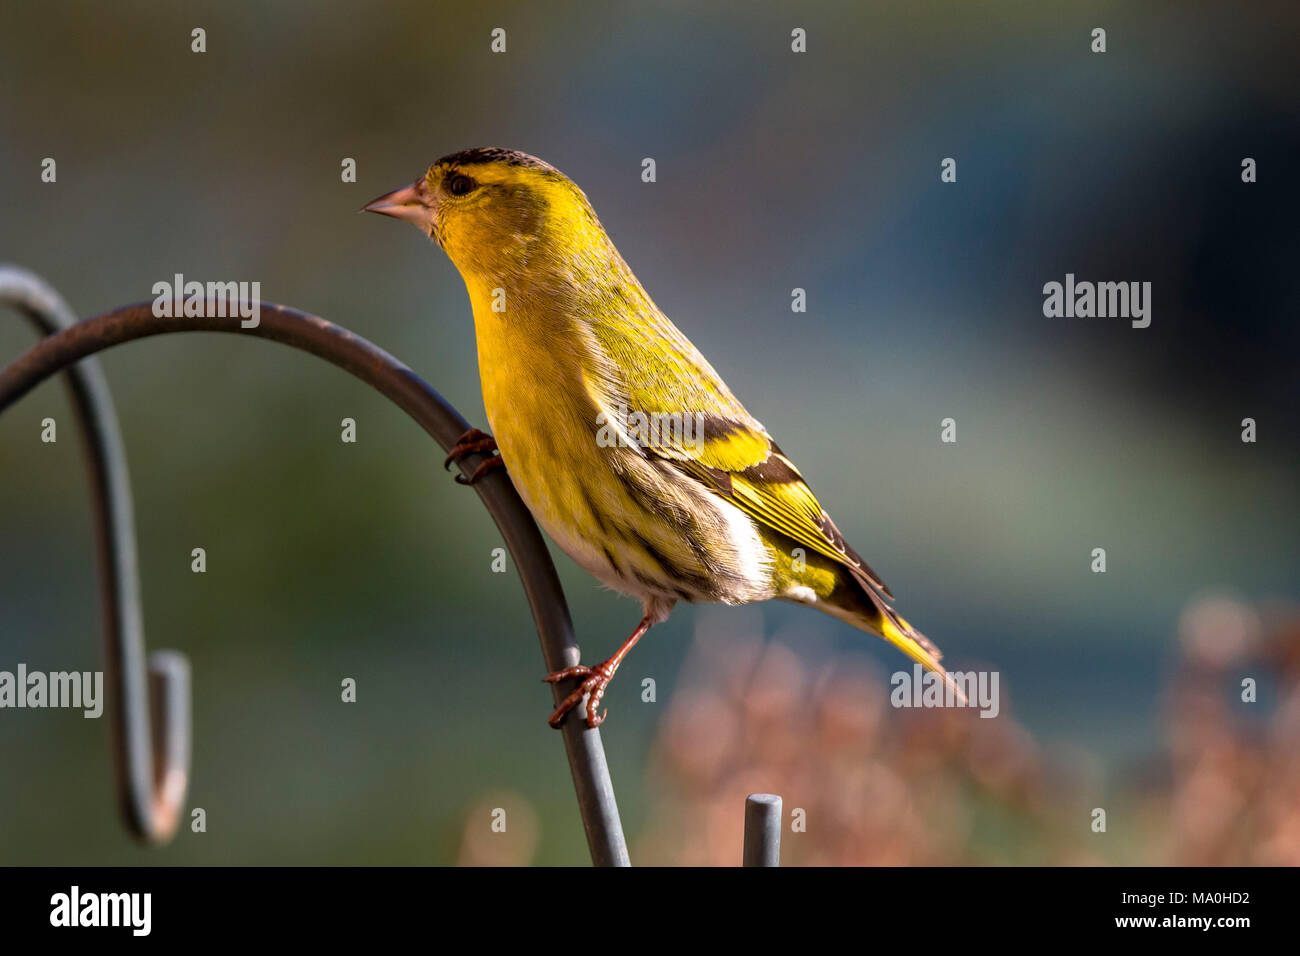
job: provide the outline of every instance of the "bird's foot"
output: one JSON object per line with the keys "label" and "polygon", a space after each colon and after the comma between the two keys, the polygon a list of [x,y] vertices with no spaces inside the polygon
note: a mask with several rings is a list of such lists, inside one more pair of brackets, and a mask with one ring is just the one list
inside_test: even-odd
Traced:
{"label": "bird's foot", "polygon": [[505,467],[505,462],[498,454],[483,461],[468,478],[460,474],[453,476],[456,482],[463,485],[471,485],[475,484],[490,472],[496,469]]}
{"label": "bird's foot", "polygon": [[607,661],[594,667],[580,665],[568,667],[548,675],[542,680],[552,683],[575,677],[584,678],[581,684],[561,702],[548,719],[550,726],[558,729],[567,714],[581,703],[583,696],[587,695],[586,712],[587,727],[596,728],[605,720],[606,713],[597,714],[596,711],[617,666],[613,661]]}
{"label": "bird's foot", "polygon": [[597,709],[609,683],[622,660],[656,620],[663,620],[647,613],[633,632],[623,643],[613,657],[594,667],[579,665],[568,667],[547,675],[543,680],[553,684],[569,678],[583,678],[582,683],[560,703],[548,720],[551,727],[558,729],[569,712],[579,705],[584,695],[587,695],[586,712],[586,723],[589,728],[596,728],[605,720],[605,713],[597,714]]}
{"label": "bird's foot", "polygon": [[[490,435],[477,429],[470,429],[460,437],[450,450],[444,462],[444,467],[449,469],[453,462],[458,462],[470,454],[493,453],[497,451],[496,440]],[[497,453],[480,464],[468,478],[458,473],[454,478],[459,484],[473,485],[493,469],[504,466],[504,461]]]}

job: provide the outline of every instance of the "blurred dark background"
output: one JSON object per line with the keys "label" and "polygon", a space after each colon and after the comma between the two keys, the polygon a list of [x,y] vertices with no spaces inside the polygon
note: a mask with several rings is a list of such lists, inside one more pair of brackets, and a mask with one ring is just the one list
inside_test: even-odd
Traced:
{"label": "blurred dark background", "polygon": [[[42,273],[83,316],[143,298],[170,276],[260,281],[263,298],[322,314],[395,353],[482,425],[472,324],[463,285],[448,260],[409,228],[356,211],[447,153],[478,144],[517,147],[552,162],[582,186],[640,280],[800,466],[846,536],[892,586],[904,614],[943,646],[952,667],[1000,671],[1005,725],[1048,764],[1084,772],[1090,787],[1052,789],[1055,814],[1025,831],[1021,803],[987,826],[950,829],[910,857],[862,843],[849,859],[790,849],[794,860],[849,862],[1080,860],[1061,846],[1086,839],[1092,793],[1171,786],[1170,686],[1188,666],[1178,636],[1198,607],[1283,608],[1300,599],[1300,472],[1295,304],[1298,51],[1296,4],[1020,4],[531,3],[99,4],[45,0],[0,10],[0,258]],[[189,805],[207,809],[208,831],[147,852],[123,834],[111,798],[107,724],[69,711],[0,711],[0,860],[21,863],[584,863],[586,850],[529,616],[516,576],[489,570],[499,536],[484,510],[440,468],[443,453],[394,407],[342,372],[294,351],[225,336],[186,335],[145,340],[103,355],[132,459],[149,644],[183,650],[194,665],[194,768]],[[749,760],[708,708],[690,710],[691,648],[772,645],[792,673],[870,674],[877,693],[901,656],[812,611],[775,605],[739,610],[682,608],[636,650],[611,688],[604,736],[626,826],[644,860],[728,862],[674,845],[703,820],[691,801],[664,809],[679,770],[655,755],[689,741],[723,761]],[[86,479],[63,385],[49,382],[0,418],[0,670],[102,667]],[[1152,322],[1044,318],[1042,286],[1070,271],[1080,279],[1152,282]],[[635,624],[637,605],[601,589],[556,551],[586,659],[604,659]],[[796,776],[763,776],[757,756],[727,779],[715,828],[740,830],[744,789],[784,789],[788,807],[841,779],[815,761]],[[945,761],[980,754],[886,706],[843,758],[924,738]],[[900,774],[889,784],[896,803],[943,816],[932,775]],[[1168,853],[1118,840],[1088,844],[1089,860],[1155,863]],[[1252,720],[1280,720],[1288,684],[1264,666]],[[0,357],[17,356],[33,339],[14,314],[0,323]],[[519,823],[496,845],[483,836],[494,806]],[[845,786],[841,797],[869,817],[880,788]],[[60,422],[57,445],[38,441],[44,416]],[[957,419],[958,444],[940,444],[939,421]],[[358,443],[339,442],[341,418],[358,420]],[[358,680],[358,703],[339,703],[342,678]],[[489,52],[491,28],[507,29],[508,53]],[[1089,572],[1092,548],[1107,548],[1108,573]],[[207,548],[207,574],[190,573],[190,550]],[[790,313],[791,288],[807,289],[808,312]],[[657,680],[658,704],[640,702],[641,678]],[[807,29],[808,53],[790,52],[792,28]],[[40,182],[42,158],[57,159],[58,183]],[[340,182],[342,158],[357,159],[358,183]],[[1241,443],[1242,418],[1257,419],[1259,442]],[[944,157],[958,160],[957,183],[939,182]],[[641,158],[656,159],[658,182],[640,182]],[[207,30],[207,53],[190,53],[192,28]],[[1108,52],[1090,52],[1092,28],[1106,28]],[[1258,161],[1258,183],[1241,182],[1242,158]],[[1229,669],[1217,689],[1230,697],[1241,675]],[[955,787],[953,802],[980,800],[978,788]]]}

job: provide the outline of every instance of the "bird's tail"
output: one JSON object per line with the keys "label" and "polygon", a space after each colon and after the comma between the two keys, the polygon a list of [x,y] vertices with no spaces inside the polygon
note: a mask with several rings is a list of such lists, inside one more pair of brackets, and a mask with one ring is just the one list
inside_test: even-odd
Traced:
{"label": "bird's tail", "polygon": [[880,635],[904,652],[908,657],[940,676],[962,706],[966,706],[968,702],[961,688],[941,664],[942,654],[931,641],[895,613],[891,618],[887,616],[882,618],[879,624]]}
{"label": "bird's tail", "polygon": [[942,654],[936,645],[897,614],[872,580],[855,574],[831,595],[834,610],[826,609],[859,629],[883,638],[922,666],[940,676],[962,706],[967,705],[967,699],[957,683],[941,664]]}

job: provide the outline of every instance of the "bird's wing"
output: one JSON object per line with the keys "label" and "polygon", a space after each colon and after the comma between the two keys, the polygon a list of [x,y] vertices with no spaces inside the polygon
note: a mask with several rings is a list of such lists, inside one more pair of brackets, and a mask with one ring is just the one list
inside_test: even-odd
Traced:
{"label": "bird's wing", "polygon": [[[653,429],[649,441],[637,441],[645,453],[673,462],[680,470],[741,509],[754,520],[845,566],[869,588],[893,597],[878,575],[850,548],[793,463],[778,448],[761,424],[748,413],[705,359],[678,330],[665,320],[652,346],[638,349],[636,355],[620,355],[632,344],[621,338],[600,336],[602,348],[613,361],[601,362],[588,387],[609,422],[614,415],[625,421],[635,414],[680,416],[669,420],[673,427]],[[628,431],[637,432],[635,420]]]}
{"label": "bird's wing", "polygon": [[[795,466],[763,431],[733,420],[714,418],[705,412],[703,419],[704,438],[685,447],[658,445],[651,449],[737,506],[750,517],[863,576],[869,584],[889,597],[893,597],[881,579],[846,542]],[[738,461],[740,448],[766,446],[746,464]]]}

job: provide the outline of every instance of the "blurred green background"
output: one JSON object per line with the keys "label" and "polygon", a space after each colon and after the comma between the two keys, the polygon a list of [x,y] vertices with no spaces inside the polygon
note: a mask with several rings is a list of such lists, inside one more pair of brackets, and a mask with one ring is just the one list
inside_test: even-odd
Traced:
{"label": "blurred green background", "polygon": [[[446,258],[409,228],[356,211],[447,153],[478,144],[519,148],[552,162],[581,185],[642,283],[797,462],[845,535],[889,583],[904,614],[943,646],[952,667],[999,669],[1006,708],[1049,753],[1087,753],[1112,775],[1161,744],[1160,694],[1180,613],[1203,593],[1300,600],[1300,468],[1294,308],[1297,7],[1266,2],[1213,12],[1175,4],[879,3],[91,4],[7,3],[0,21],[0,258],[42,273],[82,316],[141,299],[170,276],[261,281],[262,298],[322,314],[400,356],[478,425],[484,422],[464,285]],[[301,353],[223,335],[186,335],[141,341],[103,355],[132,462],[149,645],[186,652],[194,670],[194,766],[189,805],[206,808],[209,828],[157,851],[135,847],[115,818],[105,723],[68,711],[0,711],[0,861],[19,863],[451,863],[475,858],[464,847],[491,805],[519,807],[510,862],[581,863],[588,858],[533,630],[517,577],[489,570],[499,537],[485,511],[441,469],[442,453],[401,412],[345,374]],[[49,382],[0,418],[0,670],[101,667],[87,482],[63,385]],[[656,811],[654,741],[696,632],[780,633],[794,653],[857,652],[892,672],[903,658],[827,617],[774,605],[730,612],[682,607],[636,650],[611,688],[604,737],[627,831],[635,839]],[[1042,316],[1042,283],[1078,278],[1153,282],[1153,325]],[[556,551],[585,659],[604,659],[637,622],[637,604],[601,589]],[[0,357],[17,356],[33,336],[13,314],[0,323]],[[940,444],[939,421],[957,419],[958,444]],[[1108,53],[1089,52],[1092,27],[1108,29]],[[489,53],[491,28],[507,29],[508,53]],[[1109,573],[1089,572],[1092,548],[1107,548]],[[43,417],[58,419],[58,444],[38,440]],[[1242,157],[1259,161],[1259,183],[1240,182]],[[1240,442],[1241,418],[1259,421],[1258,444]],[[358,443],[339,442],[341,418],[358,420]],[[358,680],[358,703],[339,703],[342,678]],[[957,184],[939,182],[942,158],[958,159]],[[807,29],[808,53],[790,53],[791,28]],[[207,548],[207,574],[190,573],[190,550]],[[357,159],[358,183],[339,182],[342,158]],[[190,53],[190,29],[207,29],[207,53]],[[791,288],[807,289],[808,312],[790,313]],[[657,680],[658,704],[640,702],[641,678]],[[57,159],[58,183],[40,182],[42,158]],[[658,183],[640,182],[641,158],[656,159]]]}

